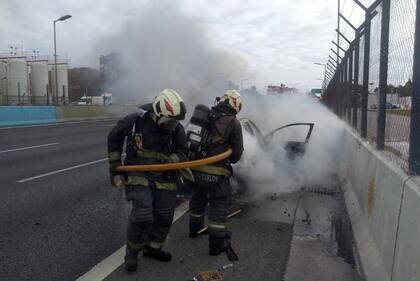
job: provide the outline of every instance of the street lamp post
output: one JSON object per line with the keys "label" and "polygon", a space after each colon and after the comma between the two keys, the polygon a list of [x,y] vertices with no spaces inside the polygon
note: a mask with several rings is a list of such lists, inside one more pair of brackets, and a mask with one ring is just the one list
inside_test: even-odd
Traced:
{"label": "street lamp post", "polygon": [[56,42],[56,22],[66,20],[72,17],[71,15],[65,15],[53,21],[54,33],[54,60],[55,78],[55,97],[56,101],[55,104],[58,105],[58,86],[57,67],[57,61]]}

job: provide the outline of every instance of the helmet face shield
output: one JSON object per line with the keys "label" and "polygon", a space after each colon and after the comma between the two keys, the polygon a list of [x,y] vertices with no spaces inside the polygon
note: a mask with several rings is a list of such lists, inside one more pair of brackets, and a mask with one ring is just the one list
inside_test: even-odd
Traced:
{"label": "helmet face shield", "polygon": [[187,112],[185,104],[182,100],[180,103],[180,114],[174,117],[175,118],[178,120],[184,120],[185,118],[185,116]]}
{"label": "helmet face shield", "polygon": [[181,120],[185,119],[186,108],[184,102],[180,96],[175,90],[171,89],[166,89],[161,92],[156,97],[153,103],[153,110],[156,116],[160,117],[165,116],[175,118]]}
{"label": "helmet face shield", "polygon": [[157,123],[161,128],[171,132],[175,130],[175,129],[179,123],[180,122],[176,119],[170,117],[164,116],[163,116],[158,119]]}

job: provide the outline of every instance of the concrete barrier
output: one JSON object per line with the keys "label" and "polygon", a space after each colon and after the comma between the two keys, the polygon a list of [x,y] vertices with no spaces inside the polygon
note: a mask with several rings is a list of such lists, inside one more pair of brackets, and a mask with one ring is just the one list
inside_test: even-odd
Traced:
{"label": "concrete barrier", "polygon": [[[371,145],[363,141],[355,134],[349,130],[345,130],[342,159],[339,169],[339,176],[343,183],[343,191],[346,204],[352,223],[353,230],[361,266],[367,280],[381,281],[390,280],[397,281],[420,280],[420,228],[420,190],[418,182],[409,181],[410,188],[406,182],[410,178],[406,173],[392,163],[380,152],[373,149]],[[413,227],[415,234],[412,235]]]}
{"label": "concrete barrier", "polygon": [[57,122],[55,108],[52,106],[0,106],[0,126],[11,126],[31,124],[39,124]]}
{"label": "concrete barrier", "polygon": [[56,113],[58,121],[83,120],[102,118],[116,118],[124,116],[136,111],[136,106],[126,106],[112,105],[110,106],[60,106],[56,107]]}
{"label": "concrete barrier", "polygon": [[395,252],[395,259],[393,269],[393,280],[415,281],[420,280],[420,182],[419,178],[411,178],[405,182],[403,191],[401,209],[397,236],[397,240]]}

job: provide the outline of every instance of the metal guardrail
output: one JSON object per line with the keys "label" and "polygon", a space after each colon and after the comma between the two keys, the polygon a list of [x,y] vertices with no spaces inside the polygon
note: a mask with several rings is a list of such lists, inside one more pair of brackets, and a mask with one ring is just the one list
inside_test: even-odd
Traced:
{"label": "metal guardrail", "polygon": [[[338,35],[348,42],[347,47],[343,44],[337,48],[337,52],[333,51],[339,63],[335,65],[329,64],[329,75],[326,75],[325,102],[335,113],[354,127],[362,137],[374,143],[377,149],[385,151],[390,158],[411,174],[420,175],[420,4],[420,0],[375,0],[370,7],[365,7],[358,1],[354,0],[356,4],[365,10],[365,20],[359,27],[355,27],[340,12],[340,16],[354,31],[354,40],[349,40],[337,29]],[[340,49],[344,49],[344,54],[340,53]]]}

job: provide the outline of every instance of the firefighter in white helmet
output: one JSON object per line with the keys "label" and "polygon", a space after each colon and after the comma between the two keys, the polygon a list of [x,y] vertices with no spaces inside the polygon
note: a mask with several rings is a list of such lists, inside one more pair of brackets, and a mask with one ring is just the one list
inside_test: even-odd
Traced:
{"label": "firefighter in white helmet", "polygon": [[[126,156],[123,164],[130,165],[155,164],[179,162],[187,159],[188,150],[184,128],[178,121],[185,119],[186,109],[185,105],[179,94],[171,89],[166,89],[159,93],[152,103],[140,106],[140,112],[131,114],[119,121],[109,134],[108,139],[108,152],[110,166],[111,182],[114,186],[114,176],[119,174],[114,169],[121,164],[121,155],[125,149]],[[127,234],[127,247],[125,259],[125,269],[131,273],[137,269],[137,262],[138,254],[142,249],[144,256],[167,262],[171,260],[171,254],[161,249],[171,226],[176,202],[177,174],[171,170],[167,172],[131,172],[123,174],[126,196],[127,200],[132,202],[132,209],[129,219]]]}
{"label": "firefighter in white helmet", "polygon": [[[197,237],[197,233],[203,226],[206,206],[209,202],[208,222],[209,230],[209,255],[218,255],[223,252],[227,253],[230,260],[236,260],[237,256],[233,251],[230,242],[231,235],[226,226],[227,216],[231,208],[232,196],[232,188],[229,180],[233,172],[231,164],[239,161],[243,151],[243,142],[242,129],[239,121],[237,120],[236,115],[240,112],[242,105],[241,95],[235,90],[229,90],[221,97],[216,99],[217,105],[208,110],[208,116],[201,119],[209,119],[202,121],[204,133],[200,145],[192,146],[190,139],[190,130],[187,131],[191,159],[198,159],[213,156],[221,153],[230,148],[233,150],[231,156],[227,159],[208,165],[192,168],[195,179],[192,198],[190,202],[190,223],[189,225],[191,238]],[[205,110],[206,106],[202,105],[197,105],[190,122],[197,121]]]}

